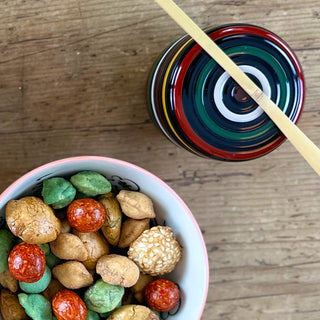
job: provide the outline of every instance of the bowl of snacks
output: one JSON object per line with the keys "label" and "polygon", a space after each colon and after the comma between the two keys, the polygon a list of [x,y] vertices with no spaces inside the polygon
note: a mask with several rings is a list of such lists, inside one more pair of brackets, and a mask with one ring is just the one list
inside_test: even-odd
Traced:
{"label": "bowl of snacks", "polygon": [[172,319],[200,319],[207,297],[209,278],[208,256],[202,234],[194,217],[182,199],[163,181],[149,172],[132,164],[111,158],[86,156],[63,159],[44,165],[29,172],[10,185],[0,196],[0,300],[1,320],[28,319],[41,320],[54,319],[63,320]]}

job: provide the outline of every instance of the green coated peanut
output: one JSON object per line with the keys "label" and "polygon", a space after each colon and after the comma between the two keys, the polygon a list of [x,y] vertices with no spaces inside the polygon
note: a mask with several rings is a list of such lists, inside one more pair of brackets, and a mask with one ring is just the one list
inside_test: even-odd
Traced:
{"label": "green coated peanut", "polygon": [[86,320],[100,320],[100,319],[99,315],[95,312],[91,310],[87,310],[87,315]]}
{"label": "green coated peanut", "polygon": [[52,206],[55,209],[59,209],[65,207],[72,202],[76,194],[76,190],[71,183],[63,178],[56,177],[58,178],[50,178],[43,181],[42,195],[45,203]]}
{"label": "green coated peanut", "polygon": [[93,197],[98,195],[101,194],[107,193],[111,191],[111,185],[110,183],[105,177],[98,173],[93,171],[83,171],[73,175],[70,179],[71,183],[73,184],[78,191],[90,197]]}
{"label": "green coated peanut", "polygon": [[33,283],[27,283],[19,281],[19,285],[22,290],[27,293],[39,293],[45,290],[48,286],[51,280],[51,272],[49,267],[47,266],[46,266],[44,274],[41,279]]}
{"label": "green coated peanut", "polygon": [[104,313],[109,312],[113,310],[118,306],[121,301],[124,294],[124,289],[122,286],[112,285],[107,283],[100,279],[85,292],[84,298],[87,308],[98,313]]}
{"label": "green coated peanut", "polygon": [[52,314],[51,303],[45,298],[42,295],[38,294],[30,294],[28,295],[24,293],[20,293],[18,296],[19,300],[20,303],[29,317],[30,317],[34,320],[52,320]]}

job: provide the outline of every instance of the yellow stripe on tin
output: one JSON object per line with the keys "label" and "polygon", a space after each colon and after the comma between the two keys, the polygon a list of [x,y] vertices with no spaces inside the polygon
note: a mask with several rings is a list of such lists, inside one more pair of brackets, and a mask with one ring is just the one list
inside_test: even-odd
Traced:
{"label": "yellow stripe on tin", "polygon": [[191,147],[182,140],[177,133],[174,128],[169,118],[168,112],[167,111],[165,98],[166,96],[166,86],[170,71],[175,61],[178,56],[182,51],[193,39],[190,39],[180,48],[174,56],[169,65],[166,71],[163,82],[162,91],[162,103],[165,116],[165,117],[170,128],[175,135],[178,139],[187,149],[196,154],[202,157],[204,157],[204,155]]}

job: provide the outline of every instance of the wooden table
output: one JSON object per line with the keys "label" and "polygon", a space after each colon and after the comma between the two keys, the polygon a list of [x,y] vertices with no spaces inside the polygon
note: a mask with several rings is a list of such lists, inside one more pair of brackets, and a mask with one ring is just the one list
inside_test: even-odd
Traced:
{"label": "wooden table", "polygon": [[[155,59],[165,47],[184,33],[153,1],[139,0],[112,1],[108,0],[2,0],[0,4],[0,189],[2,190],[21,175],[42,164],[65,157],[81,155],[97,155],[117,158],[131,162],[153,172],[173,187],[190,207],[200,226],[207,244],[210,266],[210,287],[203,319],[320,319],[320,213],[319,178],[288,142],[264,157],[246,162],[231,163],[202,159],[174,146],[156,128],[148,116],[145,100],[145,86],[149,71]],[[318,0],[243,0],[239,1],[179,0],[178,3],[202,28],[240,22],[256,24],[271,30],[288,42],[299,58],[305,73],[307,97],[299,126],[316,144],[320,146],[320,36],[320,8]]]}

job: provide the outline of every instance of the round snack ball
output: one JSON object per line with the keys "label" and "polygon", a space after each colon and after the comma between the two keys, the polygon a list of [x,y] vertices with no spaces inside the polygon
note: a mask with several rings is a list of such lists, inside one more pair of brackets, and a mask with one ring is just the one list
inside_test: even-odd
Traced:
{"label": "round snack ball", "polygon": [[172,281],[165,279],[160,278],[153,281],[148,284],[145,288],[144,294],[145,300],[149,307],[157,311],[163,312],[172,310],[178,303],[180,298],[180,293],[179,289]]}
{"label": "round snack ball", "polygon": [[10,254],[8,259],[8,263],[10,271],[14,277],[18,280],[23,282],[30,283],[35,282],[41,279],[45,271],[46,263],[45,255],[42,249],[38,245],[22,243],[15,246],[12,250]]}
{"label": "round snack ball", "polygon": [[75,186],[77,190],[86,195],[90,197],[93,197],[102,194],[107,193],[111,191],[111,185],[110,183],[105,177],[98,173],[93,171],[83,171],[73,175],[70,179],[71,183]]}
{"label": "round snack ball", "polygon": [[53,178],[50,178],[43,181],[42,196],[46,204],[51,205],[55,209],[59,209],[65,207],[72,202],[76,194],[76,190],[71,183],[63,178],[57,177]]}
{"label": "round snack ball", "polygon": [[67,217],[70,224],[73,228],[80,232],[87,233],[96,231],[100,229],[104,222],[106,218],[106,213],[104,208],[101,203],[93,199],[89,198],[85,198],[83,199],[78,199],[73,201],[69,206],[67,212]]}
{"label": "round snack ball", "polygon": [[170,227],[162,226],[157,226],[143,232],[135,241],[131,243],[128,253],[128,257],[133,260],[144,273],[154,276],[161,275],[171,272],[179,261],[181,257],[181,248],[174,236]]}
{"label": "round snack ball", "polygon": [[85,304],[81,298],[74,292],[70,290],[61,290],[53,297],[52,302],[52,308],[54,313],[58,320],[85,320],[87,316],[87,309]]}
{"label": "round snack ball", "polygon": [[46,266],[44,274],[41,279],[35,282],[31,283],[21,282],[20,280],[19,285],[21,289],[22,290],[27,293],[40,293],[44,291],[48,286],[51,280],[51,273],[50,268]]}

